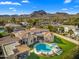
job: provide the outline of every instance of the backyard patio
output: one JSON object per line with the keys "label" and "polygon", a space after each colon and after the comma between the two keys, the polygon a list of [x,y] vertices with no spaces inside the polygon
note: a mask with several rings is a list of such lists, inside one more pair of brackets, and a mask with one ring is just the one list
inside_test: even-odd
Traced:
{"label": "backyard patio", "polygon": [[42,55],[38,55],[33,52],[32,52],[30,56],[27,57],[27,59],[62,59],[65,54],[70,53],[71,50],[75,47],[76,47],[76,45],[61,38],[55,36],[54,43],[56,43],[60,48],[61,46],[61,48],[63,51],[64,52],[60,55],[50,56]]}

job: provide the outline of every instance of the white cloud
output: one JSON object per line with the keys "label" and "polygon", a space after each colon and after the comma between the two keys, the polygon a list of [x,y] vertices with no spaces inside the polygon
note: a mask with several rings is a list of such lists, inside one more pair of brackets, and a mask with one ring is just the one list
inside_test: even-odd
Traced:
{"label": "white cloud", "polygon": [[22,3],[29,3],[29,0],[23,0]]}
{"label": "white cloud", "polygon": [[18,11],[14,8],[10,7],[9,9],[13,11]]}
{"label": "white cloud", "polygon": [[68,3],[72,2],[72,0],[64,0],[64,3]]}
{"label": "white cloud", "polygon": [[9,7],[10,10],[15,9],[11,7],[10,9]]}
{"label": "white cloud", "polygon": [[18,11],[15,9],[13,10],[11,11]]}
{"label": "white cloud", "polygon": [[4,2],[0,2],[0,5],[21,5],[21,4],[17,2],[6,1]]}
{"label": "white cloud", "polygon": [[60,10],[64,11],[67,11],[69,9],[66,8],[64,8]]}

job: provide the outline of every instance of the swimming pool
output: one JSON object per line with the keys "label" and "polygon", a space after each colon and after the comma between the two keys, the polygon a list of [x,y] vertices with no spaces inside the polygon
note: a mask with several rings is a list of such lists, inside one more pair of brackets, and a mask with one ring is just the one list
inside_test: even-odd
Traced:
{"label": "swimming pool", "polygon": [[59,55],[63,52],[62,49],[60,49],[58,45],[55,43],[50,44],[46,43],[39,43],[34,46],[34,51],[36,54],[40,54],[51,55],[56,55],[54,54]]}
{"label": "swimming pool", "polygon": [[36,44],[34,48],[35,48],[37,52],[41,52],[46,53],[50,52],[52,49],[53,48],[49,45],[45,43],[40,43]]}

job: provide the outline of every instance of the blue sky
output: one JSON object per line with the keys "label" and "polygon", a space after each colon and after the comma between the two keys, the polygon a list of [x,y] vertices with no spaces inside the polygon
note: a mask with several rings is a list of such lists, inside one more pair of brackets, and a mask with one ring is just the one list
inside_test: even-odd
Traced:
{"label": "blue sky", "polygon": [[61,12],[74,13],[72,14],[79,13],[79,0],[0,0],[0,14],[3,14],[1,15],[6,14],[29,14],[33,12],[33,11],[40,10],[44,10],[48,12],[49,13]]}

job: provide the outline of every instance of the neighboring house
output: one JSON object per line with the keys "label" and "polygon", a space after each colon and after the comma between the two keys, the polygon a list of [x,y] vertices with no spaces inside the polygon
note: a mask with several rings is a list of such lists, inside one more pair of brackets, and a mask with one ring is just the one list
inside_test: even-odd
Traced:
{"label": "neighboring house", "polygon": [[[61,25],[64,27],[64,31],[67,32],[70,30],[71,30],[75,33],[71,35],[73,39],[74,38],[77,40],[79,40],[79,27],[78,26],[68,25]],[[70,36],[70,34],[67,35]]]}
{"label": "neighboring house", "polygon": [[0,38],[0,59],[25,59],[30,53],[29,54],[30,48],[26,46],[28,45],[22,45],[14,38],[12,38],[8,36],[9,37],[6,37]]}
{"label": "neighboring house", "polygon": [[79,30],[75,30],[74,33],[75,35],[79,36]]}
{"label": "neighboring house", "polygon": [[20,25],[12,23],[7,23],[9,24],[5,24],[5,27],[22,27]]}
{"label": "neighboring house", "polygon": [[77,40],[79,40],[79,29],[75,29],[74,32],[74,34]]}
{"label": "neighboring house", "polygon": [[63,25],[57,22],[52,22],[52,26],[60,26]]}
{"label": "neighboring house", "polygon": [[39,23],[39,25],[49,25],[49,21],[41,21],[43,22]]}
{"label": "neighboring house", "polygon": [[64,32],[68,32],[69,30],[73,30],[73,32],[76,28],[76,26],[70,25],[62,25],[63,28],[64,26]]}
{"label": "neighboring house", "polygon": [[29,26],[29,23],[25,22],[21,22],[20,25],[24,27]]}
{"label": "neighboring house", "polygon": [[8,27],[12,27],[13,28],[13,32],[15,32],[21,30],[22,30],[22,26],[18,24],[10,23],[9,23],[4,26],[5,28]]}
{"label": "neighboring house", "polygon": [[74,32],[74,36],[75,34],[76,40],[78,40],[79,42],[79,29],[75,29]]}
{"label": "neighboring house", "polygon": [[49,41],[49,42],[53,41],[54,37],[49,31],[49,30],[44,29],[32,28],[31,29],[19,31],[17,32],[13,32],[14,36],[18,38],[21,43],[24,44],[31,45],[37,42],[45,41]]}

